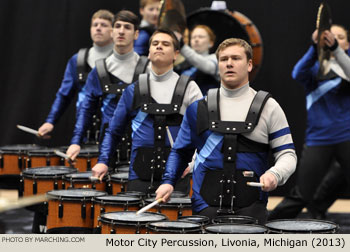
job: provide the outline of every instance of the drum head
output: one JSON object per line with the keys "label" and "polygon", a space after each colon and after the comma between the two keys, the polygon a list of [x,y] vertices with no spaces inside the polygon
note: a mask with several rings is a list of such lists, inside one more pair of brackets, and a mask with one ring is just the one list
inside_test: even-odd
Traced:
{"label": "drum head", "polygon": [[93,198],[106,195],[108,194],[105,192],[95,190],[91,189],[82,189],[77,189],[57,190],[50,191],[46,193],[49,199],[53,199],[72,200],[81,200],[86,199],[90,200]]}
{"label": "drum head", "polygon": [[[184,198],[189,196],[189,195],[180,191],[173,191],[171,195],[172,198]],[[153,193],[149,195],[152,197],[155,197],[156,195],[157,194]]]}
{"label": "drum head", "polygon": [[184,221],[161,221],[157,222],[152,222],[147,224],[147,226],[150,230],[159,231],[157,232],[177,233],[184,233],[197,232],[201,230],[201,225],[197,223]]}
{"label": "drum head", "polygon": [[123,172],[119,173],[116,173],[111,175],[110,178],[111,181],[120,182],[127,182],[128,180],[129,175],[128,172]]}
{"label": "drum head", "polygon": [[78,156],[98,156],[99,151],[98,149],[98,145],[92,145],[90,146],[84,146],[82,147],[80,152]]}
{"label": "drum head", "polygon": [[250,43],[249,36],[245,30],[239,22],[232,17],[229,13],[222,11],[213,10],[205,7],[206,8],[201,8],[191,13],[187,17],[187,24],[190,31],[197,25],[205,25],[211,28],[215,32],[216,38],[215,44],[212,48],[213,52],[214,52],[220,43],[226,39],[234,37],[243,39]]}
{"label": "drum head", "polygon": [[[176,207],[180,205],[182,205],[186,206],[191,207],[191,199],[189,198],[175,198],[171,197],[169,201],[166,203],[161,203],[158,205],[163,206],[172,206]],[[149,203],[147,204],[154,202],[155,200],[154,196],[153,198],[149,198],[145,199],[145,202]]]}
{"label": "drum head", "polygon": [[121,165],[116,167],[117,173],[125,172],[129,172],[129,164],[125,165]]}
{"label": "drum head", "polygon": [[104,203],[112,204],[116,204],[120,205],[121,204],[125,204],[129,205],[130,204],[141,203],[141,199],[139,197],[126,195],[105,195],[107,196],[96,197],[94,200],[95,202],[103,204]]}
{"label": "drum head", "polygon": [[0,149],[3,153],[12,153],[16,154],[21,153],[25,153],[31,150],[35,150],[43,148],[43,147],[31,144],[20,144],[16,145],[11,145],[1,146]]}
{"label": "drum head", "polygon": [[208,233],[219,234],[261,234],[266,233],[268,229],[262,226],[250,224],[236,224],[225,223],[221,224],[212,224],[205,227],[205,231]]}
{"label": "drum head", "polygon": [[114,212],[110,212],[101,214],[100,218],[101,222],[103,222],[113,224],[121,224],[128,225],[145,224],[149,222],[152,222],[165,220],[168,218],[164,215],[159,213],[147,212],[146,212],[136,215],[136,211],[118,211]]}
{"label": "drum head", "polygon": [[48,155],[57,156],[54,151],[58,149],[56,148],[40,148],[42,149],[37,149],[28,151],[28,155],[33,156],[44,156]]}
{"label": "drum head", "polygon": [[[70,181],[70,180],[78,182],[81,181],[92,181],[91,179],[92,175],[92,171],[87,171],[89,172],[79,172],[65,175],[65,179]],[[106,176],[102,179],[105,180],[106,180]],[[97,182],[100,182],[98,179]]]}
{"label": "drum head", "polygon": [[247,216],[233,215],[223,215],[225,216],[220,216],[216,217],[211,221],[215,224],[224,223],[228,223],[245,224],[257,224],[257,220],[255,218]]}
{"label": "drum head", "polygon": [[68,174],[77,172],[77,169],[63,166],[48,166],[50,167],[45,167],[29,168],[25,169],[22,173],[24,177],[35,177],[33,176],[40,178],[48,177],[63,176]]}
{"label": "drum head", "polygon": [[205,216],[197,215],[194,215],[190,216],[181,216],[177,219],[183,221],[187,221],[202,224],[200,225],[205,225],[209,224],[210,221],[209,217]]}
{"label": "drum head", "polygon": [[117,195],[120,196],[132,196],[137,197],[141,199],[146,197],[146,193],[141,192],[137,191],[127,191],[125,192],[118,192]]}
{"label": "drum head", "polygon": [[276,220],[268,222],[264,225],[272,231],[275,231],[281,233],[330,233],[334,232],[338,229],[338,225],[335,223],[328,221],[319,220],[305,219],[283,219],[279,220]]}

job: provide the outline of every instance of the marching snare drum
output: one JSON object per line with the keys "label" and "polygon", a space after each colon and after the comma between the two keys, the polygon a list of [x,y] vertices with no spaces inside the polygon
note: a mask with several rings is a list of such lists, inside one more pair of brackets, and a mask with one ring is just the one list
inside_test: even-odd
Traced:
{"label": "marching snare drum", "polygon": [[146,212],[136,215],[136,211],[117,211],[117,212],[102,213],[98,221],[99,221],[101,228],[101,233],[104,234],[136,234],[134,233],[141,234],[146,234],[146,224],[150,222],[161,221],[167,219],[165,215],[158,213]]}
{"label": "marching snare drum", "polygon": [[109,185],[107,185],[113,189],[111,191],[113,195],[115,195],[120,192],[125,192],[127,188],[128,179],[129,175],[127,172],[120,172],[122,173],[117,173],[110,175],[109,181]]}
{"label": "marching snare drum", "polygon": [[97,227],[98,223],[97,219],[101,214],[106,212],[121,211],[135,211],[139,210],[140,206],[142,205],[142,201],[139,197],[135,196],[121,195],[108,195],[104,196],[98,197],[94,199],[95,204],[94,208],[95,210],[94,219],[95,217],[94,227]]}
{"label": "marching snare drum", "polygon": [[[76,168],[81,172],[87,171],[91,171],[91,168],[95,165],[97,164],[98,157],[99,153],[98,146],[96,145],[92,145],[90,146],[82,146],[81,150],[77,157],[76,158],[74,166]],[[67,159],[65,162],[65,165],[69,165]]]}
{"label": "marching snare drum", "polygon": [[21,180],[23,195],[26,196],[45,193],[52,190],[64,189],[65,186],[63,180],[65,175],[78,171],[74,168],[59,166],[49,166],[51,167],[46,167],[28,168],[23,171],[21,176]]}
{"label": "marching snare drum", "polygon": [[66,181],[67,187],[68,188],[86,188],[95,189],[101,191],[105,191],[106,189],[106,178],[104,177],[101,181],[97,179],[91,179],[92,175],[91,171],[87,172],[79,172],[65,175],[64,180]]}
{"label": "marching snare drum", "polygon": [[278,220],[268,221],[265,225],[269,230],[269,233],[308,233],[312,234],[313,233],[317,234],[328,233],[336,233],[339,227],[337,224],[329,221],[309,219],[282,219]]}
{"label": "marching snare drum", "polygon": [[212,224],[205,227],[205,231],[206,233],[217,234],[264,234],[268,232],[268,230],[266,227],[255,224],[240,224],[226,223],[222,223],[220,224]]}
{"label": "marching snare drum", "polygon": [[92,233],[94,220],[94,209],[93,198],[106,195],[106,192],[97,191],[92,189],[70,189],[66,190],[59,190],[46,192],[49,200],[48,205],[47,228],[47,233]]}
{"label": "marching snare drum", "polygon": [[[184,216],[190,216],[192,215],[191,200],[190,198],[176,198],[172,197],[167,203],[161,203],[154,207],[148,211],[161,213],[165,215],[170,219],[168,220],[177,220],[179,217]],[[145,204],[149,204],[153,202],[156,198],[147,198],[149,199],[145,199]]]}
{"label": "marching snare drum", "polygon": [[28,155],[26,160],[27,168],[41,167],[46,166],[57,166],[64,165],[64,161],[58,156],[56,155],[54,151],[56,149],[48,148],[42,148],[44,149],[32,150],[28,151]]}
{"label": "marching snare drum", "polygon": [[167,234],[171,233],[182,234],[191,234],[202,233],[202,229],[200,224],[198,223],[183,221],[178,221],[180,220],[176,221],[165,221],[151,222],[146,225],[147,229],[147,232],[151,234]]}
{"label": "marching snare drum", "polygon": [[27,158],[27,155],[28,151],[35,150],[42,148],[42,147],[34,145],[28,144],[21,144],[17,145],[9,145],[0,147],[0,175],[7,174],[15,174],[19,175],[20,174],[22,170],[26,168],[26,164],[25,162]]}

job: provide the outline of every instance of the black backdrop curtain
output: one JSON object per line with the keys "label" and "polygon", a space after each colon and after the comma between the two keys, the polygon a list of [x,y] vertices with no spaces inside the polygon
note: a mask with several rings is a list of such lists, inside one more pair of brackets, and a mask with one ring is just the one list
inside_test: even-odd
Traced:
{"label": "black backdrop curtain", "polygon": [[[30,135],[16,129],[16,124],[20,124],[37,129],[45,120],[60,84],[67,61],[79,48],[90,46],[89,27],[92,13],[99,9],[108,9],[115,13],[122,9],[128,9],[138,13],[139,0],[0,0],[1,53],[0,82],[0,145],[32,143],[36,140]],[[253,83],[254,89],[263,89],[271,92],[283,108],[288,118],[298,153],[300,153],[303,142],[305,125],[305,106],[303,88],[291,79],[291,71],[295,63],[303,54],[309,46],[311,34],[315,28],[315,21],[320,1],[310,0],[296,0],[292,1],[272,0],[267,1],[255,0],[236,1],[228,0],[227,5],[229,10],[237,10],[250,18],[257,27],[262,37],[264,45],[264,57],[261,69]],[[73,102],[55,127],[53,138],[44,144],[54,146],[69,145],[75,119],[75,107]],[[350,0],[329,0],[333,15],[333,22],[342,24],[349,27],[348,16],[350,4]],[[187,14],[201,7],[209,7],[212,0],[183,0]]]}

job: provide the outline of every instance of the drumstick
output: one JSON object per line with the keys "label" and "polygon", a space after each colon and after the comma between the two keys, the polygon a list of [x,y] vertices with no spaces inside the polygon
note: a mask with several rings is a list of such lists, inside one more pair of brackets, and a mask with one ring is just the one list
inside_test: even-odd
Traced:
{"label": "drumstick", "polygon": [[1,212],[13,209],[20,208],[31,205],[43,202],[47,200],[46,194],[42,194],[38,195],[20,198],[18,200],[14,201],[10,201],[3,198],[0,198],[0,212]]}
{"label": "drumstick", "polygon": [[169,142],[172,149],[174,142],[170,131],[168,126],[166,126],[167,136],[168,134]]}
{"label": "drumstick", "polygon": [[154,206],[158,204],[163,201],[163,198],[159,198],[161,199],[156,200],[148,205],[144,207],[138,211],[137,210],[136,215],[140,214],[148,210]]}
{"label": "drumstick", "polygon": [[263,183],[253,182],[247,182],[248,187],[249,186],[256,187],[264,187],[264,184]]}
{"label": "drumstick", "polygon": [[40,136],[40,135],[38,131],[25,126],[19,125],[17,125],[17,128],[28,133],[35,134],[33,135],[39,136]]}
{"label": "drumstick", "polygon": [[56,155],[64,158],[67,159],[68,163],[72,166],[73,166],[73,161],[69,156],[62,152],[58,150],[54,150],[54,152]]}

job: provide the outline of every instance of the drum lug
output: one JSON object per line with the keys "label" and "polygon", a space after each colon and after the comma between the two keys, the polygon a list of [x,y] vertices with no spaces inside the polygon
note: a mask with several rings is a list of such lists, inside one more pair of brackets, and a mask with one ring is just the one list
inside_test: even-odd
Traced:
{"label": "drum lug", "polygon": [[2,155],[0,155],[0,168],[3,168],[4,166],[3,159]]}
{"label": "drum lug", "polygon": [[63,166],[64,166],[65,162],[65,160],[66,159],[62,158],[60,160],[60,165]]}
{"label": "drum lug", "polygon": [[67,188],[65,188],[65,183],[66,182],[62,181],[62,188],[63,190]]}
{"label": "drum lug", "polygon": [[101,207],[100,210],[101,215],[103,213],[105,213],[105,208]]}
{"label": "drum lug", "polygon": [[112,185],[110,182],[108,182],[106,190],[108,194],[113,194]]}
{"label": "drum lug", "polygon": [[92,184],[92,189],[96,189],[96,185],[93,181]]}
{"label": "drum lug", "polygon": [[27,167],[30,168],[31,168],[32,164],[31,166],[31,159],[29,156],[27,159]]}
{"label": "drum lug", "polygon": [[110,232],[110,234],[116,234],[116,230],[115,229],[111,229]]}
{"label": "drum lug", "polygon": [[91,211],[90,218],[93,219],[94,219],[94,207],[95,209],[94,204],[92,204],[91,207]]}
{"label": "drum lug", "polygon": [[54,190],[58,190],[58,183],[55,179],[54,184]]}
{"label": "drum lug", "polygon": [[46,200],[44,203],[44,215],[47,216],[48,214],[48,204]]}
{"label": "drum lug", "polygon": [[24,181],[23,176],[21,176],[20,181],[20,185],[19,196],[23,196],[24,190]]}
{"label": "drum lug", "polygon": [[91,171],[91,161],[89,157],[87,160],[87,171]]}
{"label": "drum lug", "polygon": [[61,201],[58,207],[59,208],[58,211],[58,216],[59,218],[63,218],[63,209],[64,207]]}
{"label": "drum lug", "polygon": [[82,219],[86,219],[86,206],[85,201],[81,206],[81,215]]}
{"label": "drum lug", "polygon": [[35,179],[33,182],[33,193],[34,195],[37,194],[37,183]]}
{"label": "drum lug", "polygon": [[48,155],[46,158],[46,166],[50,166],[50,162],[51,164],[50,159],[50,158]]}
{"label": "drum lug", "polygon": [[183,212],[182,211],[182,205],[180,204],[178,211],[178,218],[182,216]]}
{"label": "drum lug", "polygon": [[18,156],[18,167],[21,171],[23,167],[22,158],[21,156]]}

